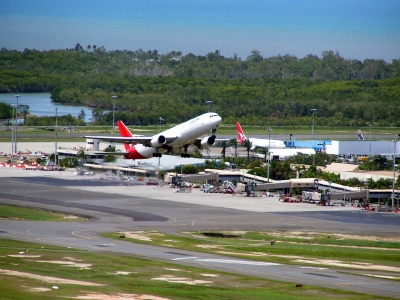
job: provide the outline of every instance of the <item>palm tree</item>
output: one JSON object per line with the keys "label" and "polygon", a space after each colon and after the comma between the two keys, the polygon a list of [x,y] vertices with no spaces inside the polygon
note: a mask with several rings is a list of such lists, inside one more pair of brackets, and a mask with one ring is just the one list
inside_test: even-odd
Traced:
{"label": "palm tree", "polygon": [[223,158],[224,159],[225,159],[225,155],[227,146],[228,146],[228,142],[226,141],[222,141],[218,142],[216,146],[218,147],[222,147],[221,154]]}
{"label": "palm tree", "polygon": [[84,161],[85,163],[86,158],[84,150],[79,150],[76,155],[76,157],[80,163],[82,166]]}
{"label": "palm tree", "polygon": [[30,109],[29,105],[21,104],[19,105],[18,106],[18,110],[17,108],[18,113],[22,114],[23,116],[24,122],[24,126],[25,124],[26,118],[30,113]]}
{"label": "palm tree", "polygon": [[266,147],[261,148],[259,149],[259,153],[264,155],[264,161],[267,162],[267,160],[268,148]]}
{"label": "palm tree", "polygon": [[237,152],[238,142],[236,138],[232,138],[229,142],[228,144],[229,146],[233,146],[235,149],[235,157],[237,157]]}
{"label": "palm tree", "polygon": [[247,159],[250,160],[250,152],[252,147],[252,143],[249,139],[245,139],[242,144],[246,149],[247,153]]}

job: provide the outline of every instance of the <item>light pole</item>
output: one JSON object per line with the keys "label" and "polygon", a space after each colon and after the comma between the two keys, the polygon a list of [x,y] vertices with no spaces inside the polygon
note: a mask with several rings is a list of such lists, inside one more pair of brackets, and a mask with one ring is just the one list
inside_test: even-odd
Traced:
{"label": "light pole", "polygon": [[253,197],[255,197],[256,184],[256,180],[255,177],[256,173],[254,171],[254,176],[253,191]]}
{"label": "light pole", "polygon": [[57,114],[59,110],[60,109],[56,108],[54,109],[56,113],[55,120],[56,118],[55,129],[55,159],[54,157],[55,166],[57,166]]}
{"label": "light pole", "polygon": [[118,99],[118,96],[114,96],[116,95],[112,96],[113,100],[113,122],[112,127],[113,125],[113,130],[112,134],[114,135],[114,132],[115,128],[114,130],[115,124],[115,102],[117,97]]}
{"label": "light pole", "polygon": [[158,117],[157,120],[159,120],[159,134],[161,131],[161,122],[165,120],[161,117]]}
{"label": "light pole", "polygon": [[[312,111],[312,148],[315,148],[313,147],[314,141],[314,115],[315,111],[316,111],[318,110],[314,108],[309,110]],[[314,167],[315,165],[315,156],[316,156],[314,153],[313,162]]]}
{"label": "light pole", "polygon": [[210,112],[211,106],[211,105],[213,102],[214,101],[210,101],[210,100],[206,102],[208,105],[208,112]]}
{"label": "light pole", "polygon": [[16,118],[15,116],[16,121],[15,136],[15,148],[14,153],[17,154],[17,138],[18,122],[18,100],[20,96],[21,95],[15,95],[16,101],[16,110],[15,114]]}
{"label": "light pole", "polygon": [[[269,184],[270,168],[270,152],[271,154],[270,149],[270,133],[272,130],[272,128],[270,127],[267,128],[268,132],[269,139],[268,148],[268,153],[267,151],[268,157],[267,174],[267,181]],[[267,191],[269,190],[268,188]]]}
{"label": "light pole", "polygon": [[13,104],[12,109],[12,143],[11,147],[12,145],[11,154],[11,164],[13,164],[14,152],[14,111],[15,107]]}
{"label": "light pole", "polygon": [[372,135],[372,124],[367,125],[369,126],[370,130],[370,139],[369,143],[370,141],[369,148],[369,160],[368,158],[369,164],[369,170],[371,170],[371,164],[372,148],[371,143],[372,137],[371,139]]}
{"label": "light pole", "polygon": [[[158,157],[158,166],[157,171],[158,169],[158,176],[160,180],[160,157]],[[161,122],[164,120],[162,119],[164,118],[160,117],[156,119],[160,120],[159,121],[159,134],[161,131]]]}
{"label": "light pole", "polygon": [[392,192],[392,209],[394,206],[394,197],[395,181],[395,161],[396,147],[397,139],[395,139],[393,140],[394,144],[393,159],[393,175]]}
{"label": "light pole", "polygon": [[180,167],[181,166],[180,180],[180,187],[182,187],[182,172],[183,166],[181,163]]}

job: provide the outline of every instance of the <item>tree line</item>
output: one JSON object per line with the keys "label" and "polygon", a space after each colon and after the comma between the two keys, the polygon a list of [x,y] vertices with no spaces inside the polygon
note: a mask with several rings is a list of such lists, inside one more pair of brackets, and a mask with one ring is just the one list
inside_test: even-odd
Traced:
{"label": "tree line", "polygon": [[112,115],[103,111],[113,109],[113,95],[118,96],[116,103],[116,117],[131,125],[157,124],[157,119],[160,115],[169,123],[179,123],[207,111],[207,101],[212,101],[212,110],[218,112],[226,123],[240,122],[244,124],[282,126],[310,125],[311,120],[310,108],[316,108],[315,121],[316,126],[365,126],[369,124],[376,126],[400,126],[398,115],[400,100],[400,60],[396,59],[389,63],[382,60],[367,59],[363,61],[344,59],[338,52],[324,51],[320,57],[311,54],[301,58],[287,55],[264,58],[256,49],[244,60],[237,57],[225,57],[217,50],[204,55],[184,54],[177,50],[163,55],[156,50],[122,50],[106,51],[104,47],[77,45],[73,48],[63,50],[41,51],[26,49],[22,51],[7,50],[3,47],[0,51],[0,92],[51,92],[53,101],[88,106],[97,108],[91,121],[98,124],[109,124]]}

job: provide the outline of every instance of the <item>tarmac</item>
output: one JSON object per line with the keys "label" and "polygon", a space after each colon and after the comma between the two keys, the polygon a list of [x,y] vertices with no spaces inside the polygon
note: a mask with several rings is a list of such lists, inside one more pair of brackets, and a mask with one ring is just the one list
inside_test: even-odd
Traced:
{"label": "tarmac", "polygon": [[[349,206],[342,207],[338,206],[323,206],[307,203],[287,203],[280,201],[277,195],[270,197],[263,196],[259,197],[247,197],[243,194],[231,195],[233,194],[219,194],[205,193],[194,187],[190,193],[183,193],[166,186],[148,186],[143,184],[143,182],[127,181],[120,181],[118,186],[105,184],[104,186],[91,184],[85,185],[85,182],[106,182],[106,173],[97,173],[93,175],[76,175],[76,169],[68,169],[65,171],[51,171],[25,170],[18,168],[0,167],[0,177],[17,177],[29,179],[31,177],[50,178],[62,180],[59,185],[65,188],[105,193],[106,194],[141,197],[151,199],[195,204],[208,206],[228,208],[246,211],[259,212],[286,212],[290,211],[294,212],[327,211],[359,211],[360,209]],[[28,150],[32,152],[53,152],[55,144],[51,143],[18,142],[18,148],[22,151]],[[67,142],[57,143],[58,148],[72,149],[75,147],[85,147],[86,143]],[[8,153],[11,147],[11,143],[0,143],[0,152]],[[75,183],[79,180],[79,184]]]}
{"label": "tarmac", "polygon": [[[260,212],[289,212],[334,211],[358,211],[361,209],[348,206],[343,207],[337,206],[323,206],[307,203],[287,203],[280,201],[277,195],[270,197],[265,196],[247,197],[243,194],[232,195],[232,194],[205,193],[196,188],[192,188],[190,192],[176,192],[179,190],[165,186],[159,186],[145,185],[144,182],[136,181],[123,181],[113,182],[113,185],[109,185],[104,173],[99,173],[92,175],[76,175],[76,170],[72,169],[68,169],[65,171],[53,171],[25,170],[18,168],[4,167],[0,167],[0,177],[11,178],[19,178],[23,179],[31,184],[46,184],[46,178],[52,179],[56,180],[58,186],[69,189],[99,192],[114,195],[120,195],[128,197],[139,197],[145,199],[168,201],[234,209],[243,211]],[[99,184],[93,185],[94,180]],[[34,180],[35,177],[41,180]]]}

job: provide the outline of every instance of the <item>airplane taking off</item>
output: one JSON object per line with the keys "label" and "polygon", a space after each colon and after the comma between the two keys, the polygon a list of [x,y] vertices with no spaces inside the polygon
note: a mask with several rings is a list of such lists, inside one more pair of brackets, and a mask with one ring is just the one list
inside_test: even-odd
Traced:
{"label": "airplane taking off", "polygon": [[[277,149],[281,149],[286,147],[283,141],[279,140],[257,139],[259,138],[248,138],[248,139],[252,144],[252,150],[256,148],[264,148]],[[242,144],[245,139],[247,139],[239,123],[240,122],[236,122],[236,126],[238,135],[238,143]]]}
{"label": "airplane taking off", "polygon": [[[181,157],[187,158],[198,149],[206,149],[212,146],[216,140],[215,134],[217,127],[221,124],[222,120],[218,114],[210,112],[194,118],[186,122],[180,124],[160,133],[150,137],[137,136],[133,136],[129,130],[121,120],[117,122],[121,137],[105,136],[82,136],[86,138],[97,139],[114,143],[123,143],[125,148],[126,152],[101,152],[101,154],[114,155],[123,155],[125,159],[145,159],[153,157],[160,157],[165,153],[181,153]],[[200,137],[212,131],[212,136]]]}

